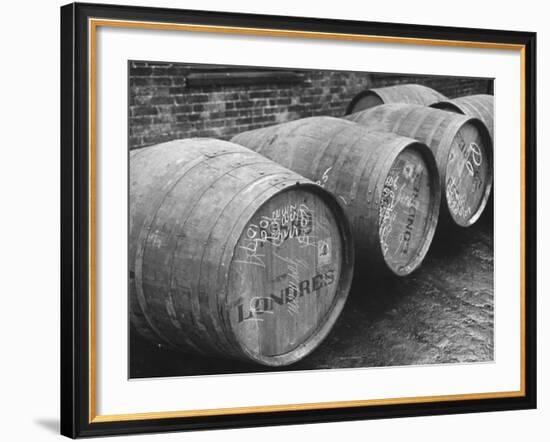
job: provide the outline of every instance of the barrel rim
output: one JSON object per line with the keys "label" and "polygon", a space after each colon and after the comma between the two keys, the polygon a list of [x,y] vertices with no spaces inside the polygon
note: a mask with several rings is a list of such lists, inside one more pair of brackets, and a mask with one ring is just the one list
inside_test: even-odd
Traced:
{"label": "barrel rim", "polygon": [[448,100],[444,100],[431,104],[429,107],[436,109],[447,111],[454,112],[464,115],[465,115],[464,111],[452,100],[450,99]]}
{"label": "barrel rim", "polygon": [[[451,99],[442,100],[437,102],[430,105],[430,107],[442,110],[446,110],[453,109],[451,110],[464,115],[468,115],[467,114],[462,107],[462,104],[468,99],[483,100],[487,99],[490,100],[490,99],[494,100],[494,95],[488,94],[474,94],[470,95],[462,96]],[[477,118],[476,116],[472,118]]]}
{"label": "barrel rim", "polygon": [[[447,211],[453,220],[458,226],[466,228],[471,226],[477,222],[483,213],[489,200],[493,185],[493,170],[494,166],[493,149],[493,143],[492,138],[485,124],[479,118],[468,116],[466,120],[460,126],[459,130],[467,124],[471,124],[481,131],[483,137],[486,141],[486,151],[489,164],[488,171],[489,180],[479,204],[473,215],[465,222],[459,222],[449,209],[447,199],[445,194],[445,206]],[[450,150],[448,154],[450,155]]]}
{"label": "barrel rim", "polygon": [[371,89],[366,89],[360,92],[354,96],[348,105],[346,109],[345,114],[346,116],[358,112],[360,112],[368,109],[363,109],[360,111],[353,111],[354,108],[357,103],[358,102],[365,97],[369,95],[374,95],[378,97],[383,102],[380,104],[384,104],[383,99],[376,91],[376,87]]}
{"label": "barrel rim", "polygon": [[[380,240],[377,245],[380,249],[380,253],[386,265],[392,272],[398,276],[405,276],[410,274],[420,267],[430,247],[434,237],[438,222],[441,203],[441,198],[442,192],[439,171],[434,155],[430,148],[425,144],[415,139],[410,139],[410,143],[406,144],[395,157],[394,161],[390,164],[390,168],[401,153],[408,149],[413,149],[420,153],[421,156],[430,170],[430,209],[422,244],[418,249],[407,265],[401,267],[402,271],[396,268],[387,261],[386,257],[382,252]],[[395,135],[402,138],[409,139],[406,137]],[[389,168],[385,173],[389,173]]]}
{"label": "barrel rim", "polygon": [[[242,358],[248,361],[253,361],[263,365],[275,367],[294,364],[308,355],[323,341],[332,329],[340,315],[348,298],[353,278],[355,255],[355,247],[350,223],[341,204],[334,195],[319,185],[304,178],[304,181],[290,180],[292,183],[277,191],[266,196],[264,200],[258,205],[252,215],[245,219],[244,225],[249,223],[257,211],[273,197],[292,190],[306,188],[321,197],[333,212],[342,238],[342,264],[335,296],[330,309],[324,316],[325,320],[312,332],[306,340],[293,349],[279,355],[260,355],[251,351],[237,337],[232,321],[227,318],[227,329],[231,336],[232,341],[236,343],[242,353]],[[228,261],[232,263],[237,243],[235,243]],[[227,296],[227,289],[225,295]]]}

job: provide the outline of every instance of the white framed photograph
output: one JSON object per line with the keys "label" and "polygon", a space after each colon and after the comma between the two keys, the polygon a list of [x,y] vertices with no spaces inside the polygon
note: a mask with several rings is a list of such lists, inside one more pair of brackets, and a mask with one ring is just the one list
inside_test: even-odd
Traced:
{"label": "white framed photograph", "polygon": [[72,4],[62,8],[62,336],[62,433],[72,437],[173,430],[185,430],[528,408],[535,407],[535,52],[535,34],[529,33],[113,6]]}

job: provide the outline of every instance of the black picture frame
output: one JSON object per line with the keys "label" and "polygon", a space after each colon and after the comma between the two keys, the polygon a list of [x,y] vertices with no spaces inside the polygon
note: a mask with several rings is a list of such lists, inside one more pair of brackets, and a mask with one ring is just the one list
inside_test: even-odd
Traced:
{"label": "black picture frame", "polygon": [[[258,426],[463,413],[536,408],[536,33],[526,32],[351,21],[157,8],[72,3],[61,8],[61,343],[61,434],[72,438],[90,436]],[[90,18],[188,24],[325,33],[385,36],[407,39],[445,40],[522,46],[524,53],[524,194],[524,298],[524,396],[429,402],[281,411],[190,417],[155,417],[132,420],[95,420],[93,414],[94,404],[89,392],[93,385],[88,368],[90,363],[90,257],[93,253],[88,235],[90,224],[89,141],[89,22]]]}

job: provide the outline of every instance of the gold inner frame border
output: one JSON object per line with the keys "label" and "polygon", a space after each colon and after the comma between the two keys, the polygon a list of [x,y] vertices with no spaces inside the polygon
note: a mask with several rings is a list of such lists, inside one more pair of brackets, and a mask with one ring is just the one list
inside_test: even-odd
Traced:
{"label": "gold inner frame border", "polygon": [[[521,397],[525,396],[525,334],[526,330],[525,319],[525,194],[526,190],[525,175],[526,122],[525,117],[526,104],[525,63],[525,45],[499,43],[383,36],[339,33],[330,33],[273,29],[137,21],[88,18],[88,50],[89,136],[88,143],[89,165],[88,175],[89,193],[89,229],[88,233],[89,249],[89,298],[88,302],[89,314],[89,364],[88,368],[89,378],[88,388],[89,398],[89,408],[88,419],[90,423],[195,417],[312,410],[403,404]],[[96,286],[95,282],[96,268],[96,193],[96,36],[98,27],[107,27],[178,31],[263,36],[302,38],[380,43],[491,49],[518,51],[520,55],[520,166],[520,283],[520,390],[514,391],[394,398],[274,405],[268,405],[212,409],[204,409],[101,415],[96,414]]]}

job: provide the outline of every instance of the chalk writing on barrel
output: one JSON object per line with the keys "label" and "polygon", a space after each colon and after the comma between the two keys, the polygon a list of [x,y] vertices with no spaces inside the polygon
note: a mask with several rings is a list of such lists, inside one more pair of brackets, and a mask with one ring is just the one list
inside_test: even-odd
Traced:
{"label": "chalk writing on barrel", "polygon": [[468,203],[467,205],[467,196],[465,193],[461,195],[457,181],[454,177],[449,177],[447,181],[446,188],[446,196],[449,209],[453,214],[463,218],[467,218],[471,215],[472,209]]}
{"label": "chalk writing on barrel", "polygon": [[412,232],[413,230],[417,212],[418,200],[418,196],[420,192],[420,186],[421,180],[423,173],[421,166],[419,166],[419,169],[415,177],[410,176],[413,180],[413,192],[410,198],[407,199],[407,215],[405,227],[405,230],[402,237],[401,248],[403,254],[409,254],[409,249],[410,241],[412,237]]}
{"label": "chalk writing on barrel", "polygon": [[[458,141],[458,146],[461,153],[465,161],[465,165],[468,172],[471,176],[475,176],[475,169],[481,166],[483,162],[483,157],[481,149],[477,143],[472,142],[467,145],[461,135]],[[451,154],[450,161],[451,161],[455,158]]]}
{"label": "chalk writing on barrel", "polygon": [[265,267],[265,254],[258,253],[264,244],[269,243],[275,247],[279,247],[288,239],[296,238],[302,246],[312,246],[316,247],[316,244],[311,236],[313,229],[313,211],[310,210],[307,205],[302,203],[298,205],[292,204],[287,205],[279,209],[274,210],[270,216],[262,216],[260,220],[257,224],[253,223],[249,224],[245,231],[245,237],[238,248],[245,256],[234,261],[236,262]]}
{"label": "chalk writing on barrel", "polygon": [[324,171],[320,179],[316,181],[316,184],[320,185],[321,187],[325,187],[325,186],[328,181],[329,177],[329,173],[331,170],[333,166],[331,166]]}

